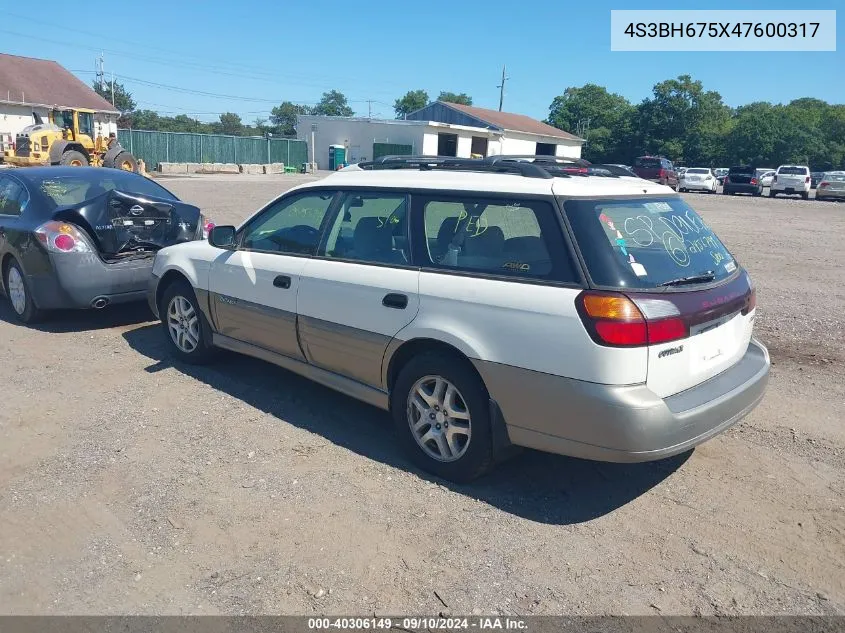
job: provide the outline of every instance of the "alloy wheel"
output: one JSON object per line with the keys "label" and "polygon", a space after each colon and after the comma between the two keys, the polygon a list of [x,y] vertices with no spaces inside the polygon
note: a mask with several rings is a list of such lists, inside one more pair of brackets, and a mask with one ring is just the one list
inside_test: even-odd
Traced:
{"label": "alloy wheel", "polygon": [[198,347],[200,338],[199,327],[200,323],[197,312],[191,302],[183,296],[178,295],[173,297],[168,306],[167,313],[167,324],[170,335],[174,343],[181,351],[189,354]]}
{"label": "alloy wheel", "polygon": [[26,289],[20,273],[17,267],[14,266],[9,269],[8,278],[8,287],[9,297],[13,308],[18,315],[23,315],[26,308]]}
{"label": "alloy wheel", "polygon": [[407,404],[407,420],[413,435],[417,443],[429,457],[442,462],[451,462],[460,459],[466,452],[471,439],[471,419],[470,412],[465,400],[455,385],[439,375],[427,375],[416,381],[409,393]]}

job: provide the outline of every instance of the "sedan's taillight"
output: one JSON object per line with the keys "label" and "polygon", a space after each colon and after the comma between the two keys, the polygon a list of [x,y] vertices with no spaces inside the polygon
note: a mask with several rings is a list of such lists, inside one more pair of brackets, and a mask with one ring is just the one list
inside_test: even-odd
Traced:
{"label": "sedan's taillight", "polygon": [[648,299],[640,306],[628,297],[620,293],[582,292],[576,300],[576,306],[584,324],[594,341],[605,346],[622,347],[643,346],[669,342],[689,336],[688,325],[671,302]]}
{"label": "sedan's taillight", "polygon": [[727,175],[724,177],[723,184],[729,183],[730,181],[729,177]]}
{"label": "sedan's taillight", "polygon": [[831,184],[830,183],[826,181],[823,181],[819,183],[818,187],[821,188],[827,187]]}
{"label": "sedan's taillight", "polygon": [[750,184],[755,185],[758,183],[757,179],[752,177],[750,181]]}
{"label": "sedan's taillight", "polygon": [[71,224],[58,221],[49,221],[35,228],[34,232],[38,240],[46,247],[48,251],[60,253],[89,253],[94,251],[90,241],[82,230]]}

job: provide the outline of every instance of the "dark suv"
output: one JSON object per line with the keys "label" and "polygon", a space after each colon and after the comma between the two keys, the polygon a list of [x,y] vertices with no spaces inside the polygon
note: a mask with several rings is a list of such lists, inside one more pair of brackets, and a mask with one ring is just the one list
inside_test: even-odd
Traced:
{"label": "dark suv", "polygon": [[634,173],[640,178],[668,186],[677,191],[679,184],[678,175],[671,161],[663,157],[643,156],[636,159],[633,166]]}
{"label": "dark suv", "polygon": [[755,196],[761,196],[763,191],[763,187],[760,180],[757,177],[757,173],[754,166],[731,166],[723,182],[723,194],[728,195],[734,195],[738,193],[744,193],[751,194]]}

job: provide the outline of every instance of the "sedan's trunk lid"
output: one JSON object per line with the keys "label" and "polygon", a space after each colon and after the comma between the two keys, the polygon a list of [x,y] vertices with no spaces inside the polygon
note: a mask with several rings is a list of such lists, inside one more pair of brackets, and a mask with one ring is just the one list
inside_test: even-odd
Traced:
{"label": "sedan's trunk lid", "polygon": [[100,253],[105,256],[110,256],[139,251],[154,251],[167,246],[196,239],[202,235],[201,213],[199,208],[180,201],[126,193],[116,190],[112,190],[75,205],[63,207],[55,212],[54,217],[81,225],[92,237]]}

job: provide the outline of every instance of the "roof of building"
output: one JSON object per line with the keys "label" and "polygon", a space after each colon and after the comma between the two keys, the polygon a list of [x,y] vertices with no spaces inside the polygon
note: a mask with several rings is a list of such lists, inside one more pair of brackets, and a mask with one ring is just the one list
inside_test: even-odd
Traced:
{"label": "roof of building", "polygon": [[437,101],[427,105],[422,108],[407,115],[407,119],[420,120],[428,120],[446,123],[490,128],[498,130],[518,132],[578,142],[584,142],[579,137],[530,117],[523,115],[441,101]]}
{"label": "roof of building", "polygon": [[306,189],[316,186],[397,188],[402,189],[439,189],[445,192],[454,191],[492,192],[519,195],[534,194],[592,198],[600,196],[645,196],[678,195],[668,187],[634,177],[610,178],[595,176],[574,176],[567,178],[560,177],[547,179],[526,177],[513,173],[491,173],[487,172],[403,169],[368,169],[346,168],[319,180],[302,185],[296,189]]}
{"label": "roof of building", "polygon": [[30,105],[82,108],[106,112],[117,112],[114,106],[98,94],[83,82],[55,61],[24,57],[0,53],[0,101]]}

